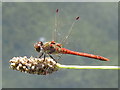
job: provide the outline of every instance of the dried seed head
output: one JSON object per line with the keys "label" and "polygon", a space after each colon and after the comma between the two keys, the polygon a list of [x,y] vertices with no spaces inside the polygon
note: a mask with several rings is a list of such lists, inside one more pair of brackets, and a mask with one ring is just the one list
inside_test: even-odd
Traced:
{"label": "dried seed head", "polygon": [[10,63],[10,69],[11,67],[14,71],[15,70],[31,74],[45,75],[50,74],[58,70],[57,64],[54,60],[49,57],[46,57],[44,61],[44,58],[36,58],[32,57],[28,58],[25,56],[23,57],[14,57],[9,61]]}

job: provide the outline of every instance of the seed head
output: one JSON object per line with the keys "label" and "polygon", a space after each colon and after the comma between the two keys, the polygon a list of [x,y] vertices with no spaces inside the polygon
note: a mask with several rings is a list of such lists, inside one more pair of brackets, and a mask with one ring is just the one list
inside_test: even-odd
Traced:
{"label": "seed head", "polygon": [[14,57],[9,61],[10,65],[10,67],[11,69],[27,73],[32,74],[45,75],[50,74],[58,70],[57,64],[54,60],[49,57],[44,58],[46,59],[42,58],[36,58],[32,57],[28,58],[25,56],[23,57]]}

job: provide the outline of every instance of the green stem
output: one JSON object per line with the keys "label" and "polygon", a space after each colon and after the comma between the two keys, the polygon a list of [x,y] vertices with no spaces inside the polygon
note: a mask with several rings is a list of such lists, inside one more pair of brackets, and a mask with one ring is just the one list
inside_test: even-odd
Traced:
{"label": "green stem", "polygon": [[84,66],[70,65],[64,65],[58,64],[56,65],[60,68],[71,69],[105,69],[116,70],[120,70],[120,66]]}

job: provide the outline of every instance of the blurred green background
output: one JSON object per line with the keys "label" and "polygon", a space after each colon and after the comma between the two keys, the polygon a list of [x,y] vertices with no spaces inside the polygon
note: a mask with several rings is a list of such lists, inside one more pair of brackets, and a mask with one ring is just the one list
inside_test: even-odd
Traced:
{"label": "blurred green background", "polygon": [[37,41],[41,40],[44,41],[48,41],[52,40],[52,33],[54,29],[55,23],[54,25],[55,17],[55,11],[58,7],[59,11],[59,15],[58,22],[59,23],[58,27],[59,33],[58,38],[58,42],[66,35],[70,27],[76,16],[80,16],[80,20],[74,25],[73,30],[68,40],[67,39],[68,44],[64,45],[64,47],[72,50],[77,51],[100,55],[109,58],[110,60],[109,62],[105,62],[97,60],[84,57],[69,55],[63,55],[63,58],[58,62],[62,64],[75,65],[98,65],[103,66],[110,65],[118,65],[118,9],[117,2],[106,3],[84,2],[78,2],[74,3],[62,2],[61,3],[49,2],[44,3],[40,2],[3,2],[2,5],[2,29],[3,27],[2,36],[2,49],[3,49],[2,53],[3,67],[2,65],[3,70],[3,74],[2,87],[7,88],[118,88],[118,70],[72,70],[62,69],[49,75],[44,76],[40,75],[32,75],[9,69],[9,61],[12,57],[17,56],[36,56],[39,54],[33,49],[33,44]]}

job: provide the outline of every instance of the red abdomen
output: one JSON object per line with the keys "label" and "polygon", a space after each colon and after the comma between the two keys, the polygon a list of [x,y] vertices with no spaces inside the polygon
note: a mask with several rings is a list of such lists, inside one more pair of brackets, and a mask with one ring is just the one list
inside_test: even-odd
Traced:
{"label": "red abdomen", "polygon": [[70,54],[74,55],[83,56],[85,57],[97,59],[103,61],[109,61],[109,59],[101,56],[91,54],[79,52],[72,51],[65,48],[61,48],[61,53],[66,54]]}

